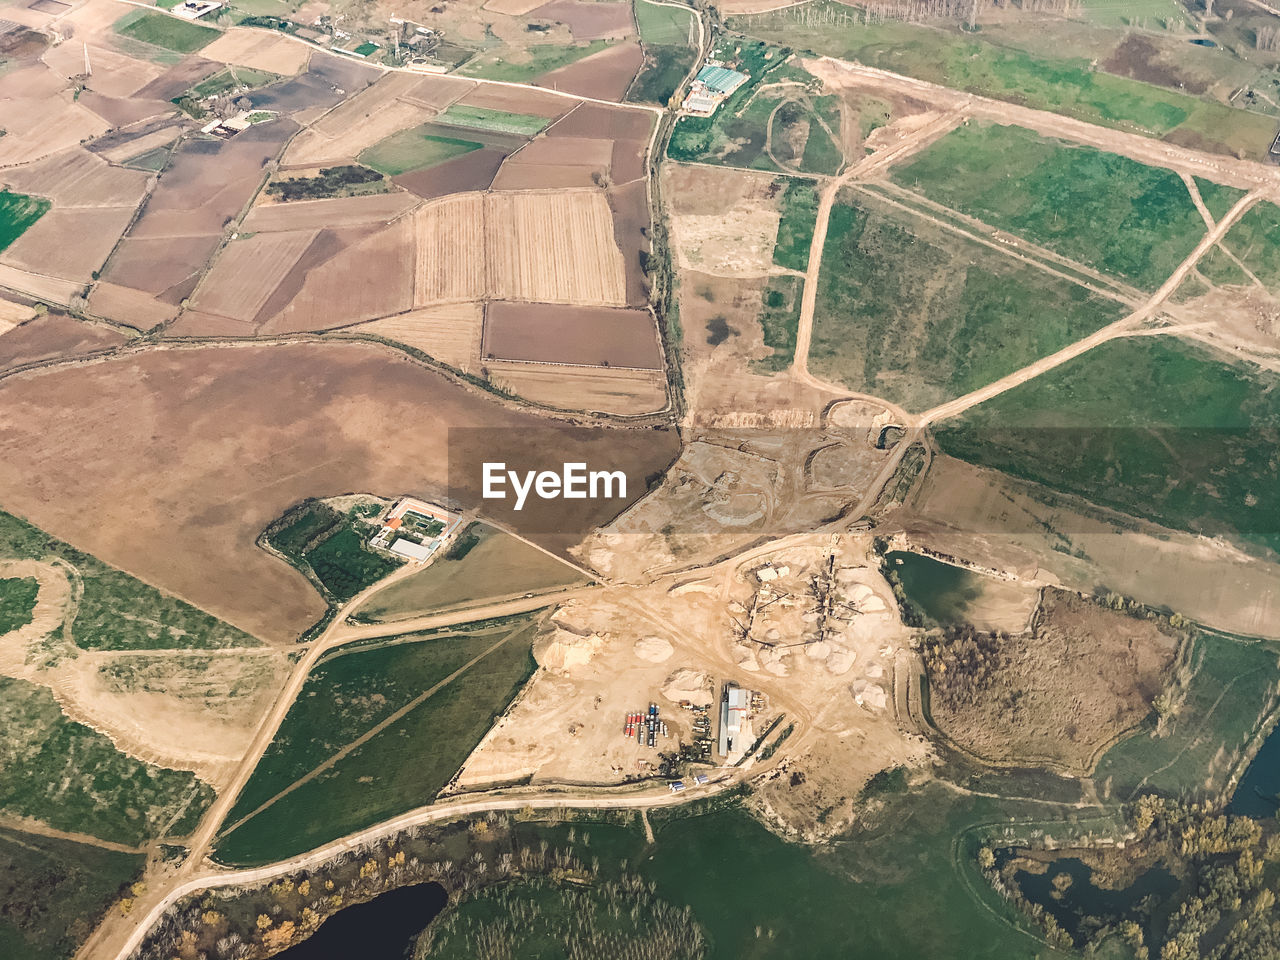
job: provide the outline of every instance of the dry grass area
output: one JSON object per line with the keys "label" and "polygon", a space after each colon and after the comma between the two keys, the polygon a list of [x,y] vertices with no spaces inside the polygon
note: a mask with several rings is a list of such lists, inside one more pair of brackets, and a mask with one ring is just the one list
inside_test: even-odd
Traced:
{"label": "dry grass area", "polygon": [[480,365],[480,344],[483,321],[483,309],[480,303],[458,303],[417,310],[371,322],[352,329],[352,333],[369,334],[395,341],[424,352],[438,360],[469,373],[477,371]]}
{"label": "dry grass area", "polygon": [[139,290],[106,282],[97,282],[89,298],[89,308],[94,314],[146,330],[173,319],[178,313],[178,306],[161,301]]}
{"label": "dry grass area", "polygon": [[412,217],[416,238],[416,258],[414,268],[413,306],[425,306],[429,304],[480,300],[488,291],[485,234],[486,201],[481,193],[468,193],[455,195],[424,205]]}
{"label": "dry grass area", "polygon": [[80,208],[136,206],[144,195],[149,174],[115,166],[81,147],[76,148],[6,172],[5,181],[11,190],[48,197],[56,209],[65,206]]}
{"label": "dry grass area", "polygon": [[671,165],[665,171],[665,190],[672,199],[671,230],[680,267],[715,276],[736,277],[764,277],[773,272],[773,255],[780,217],[778,198],[781,193],[773,176],[758,176],[702,165]]}
{"label": "dry grass area", "polygon": [[55,206],[13,243],[2,255],[3,262],[19,268],[68,280],[83,285],[90,283],[95,272],[99,271],[134,215],[134,207],[59,207]]}
{"label": "dry grass area", "polygon": [[5,166],[32,161],[78,145],[88,139],[101,135],[109,129],[109,124],[96,114],[75,102],[69,91],[51,98],[0,100],[0,128],[7,130],[7,135],[0,139],[0,165]]}
{"label": "dry grass area", "polygon": [[311,51],[309,47],[274,33],[257,29],[232,27],[200,51],[200,55],[207,59],[284,75],[294,75],[306,66],[311,56]]}
{"label": "dry grass area", "polygon": [[1047,587],[1029,632],[1005,635],[983,633],[970,628],[954,628],[926,643],[925,660],[929,672],[931,713],[937,726],[959,746],[991,762],[1041,765],[1087,776],[1104,750],[1150,714],[1154,700],[1167,684],[1182,636],[1159,622],[1129,616],[1065,591]]}
{"label": "dry grass area", "polygon": [[242,224],[245,232],[269,232],[295,230],[311,230],[388,223],[414,207],[420,201],[412,195],[400,191],[383,194],[316,200],[307,200],[256,205],[248,214]]}
{"label": "dry grass area", "polygon": [[253,321],[286,274],[293,268],[317,236],[318,231],[293,231],[289,232],[256,234],[230,242],[223,250],[191,299],[192,305],[195,309],[249,322]]}
{"label": "dry grass area", "polygon": [[494,384],[528,400],[565,410],[579,410],[631,416],[663,410],[667,403],[666,380],[663,371],[629,370],[616,370],[527,363],[507,363],[488,361],[487,368]]}
{"label": "dry grass area", "polygon": [[77,282],[46,276],[30,271],[0,263],[0,286],[51,304],[66,306],[83,291],[83,285]]}

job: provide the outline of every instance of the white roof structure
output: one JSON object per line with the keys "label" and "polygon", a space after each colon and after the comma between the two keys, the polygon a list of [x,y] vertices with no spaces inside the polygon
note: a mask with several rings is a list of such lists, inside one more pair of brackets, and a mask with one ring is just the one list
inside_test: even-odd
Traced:
{"label": "white roof structure", "polygon": [[435,544],[422,545],[403,538],[398,538],[390,547],[391,552],[422,563],[431,556],[435,549]]}
{"label": "white roof structure", "polygon": [[184,19],[193,21],[201,18],[208,14],[221,8],[224,4],[210,0],[187,0],[172,9],[174,15]]}

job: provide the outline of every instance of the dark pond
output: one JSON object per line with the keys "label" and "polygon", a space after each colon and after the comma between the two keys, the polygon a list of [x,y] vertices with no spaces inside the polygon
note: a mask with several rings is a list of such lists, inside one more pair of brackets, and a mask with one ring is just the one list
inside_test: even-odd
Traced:
{"label": "dark pond", "polygon": [[716,316],[707,322],[706,327],[708,333],[706,343],[713,346],[719,345],[727,340],[731,332],[736,333],[728,324],[726,318],[722,316]]}
{"label": "dark pond", "polygon": [[366,903],[342,909],[323,923],[312,937],[276,955],[273,960],[402,960],[412,945],[412,940],[446,906],[447,896],[443,887],[434,883],[424,883],[400,888],[381,895]]}
{"label": "dark pond", "polygon": [[1278,725],[1263,744],[1242,778],[1227,808],[1227,813],[1261,819],[1275,817],[1280,809],[1280,725]]}
{"label": "dark pond", "polygon": [[1196,45],[1207,47],[1216,47],[1216,43],[1212,40],[1205,38],[1192,38],[1189,42]]}
{"label": "dark pond", "polygon": [[[1091,882],[1092,868],[1077,858],[1067,858],[1052,861],[1043,875],[1020,870],[1015,873],[1014,881],[1028,901],[1040,904],[1073,937],[1090,933],[1089,929],[1082,930],[1082,922],[1087,916],[1109,921],[1132,919],[1145,925],[1149,915],[1142,902],[1149,896],[1159,901],[1174,895],[1179,885],[1177,878],[1164,867],[1153,867],[1144,872],[1129,887],[1116,890],[1097,887]],[[1070,878],[1071,884],[1055,889],[1054,880],[1064,874]]]}
{"label": "dark pond", "polygon": [[966,623],[966,612],[982,591],[981,576],[963,568],[912,552],[894,551],[886,555],[891,571],[897,574],[907,598],[929,619],[944,626]]}

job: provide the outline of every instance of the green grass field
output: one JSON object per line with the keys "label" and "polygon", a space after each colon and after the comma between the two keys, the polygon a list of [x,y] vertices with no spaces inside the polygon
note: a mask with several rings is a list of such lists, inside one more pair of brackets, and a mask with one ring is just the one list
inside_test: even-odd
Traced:
{"label": "green grass field", "polygon": [[1103,756],[1093,778],[1097,784],[1109,780],[1113,797],[1122,800],[1145,788],[1180,796],[1212,796],[1224,785],[1232,760],[1246,744],[1268,704],[1280,675],[1275,649],[1263,643],[1240,641],[1224,635],[1207,633],[1199,638],[1192,662],[1196,668],[1183,702],[1162,733],[1156,736],[1153,723],[1116,745]]}
{"label": "green grass field", "polygon": [[823,259],[810,354],[810,367],[816,374],[889,399],[910,409],[922,410],[985,385],[1083,337],[1125,313],[1123,305],[1096,297],[1087,289],[962,238],[943,233],[930,224],[879,206],[873,199],[846,193],[832,212]]}
{"label": "green grass field", "polygon": [[0,250],[4,250],[10,245],[47,212],[51,203],[46,199],[29,196],[0,189]]}
{"label": "green grass field", "polygon": [[1194,177],[1194,181],[1205,205],[1214,219],[1219,221],[1231,208],[1238,201],[1245,195],[1245,191],[1237,188],[1215,183],[1199,177]]}
{"label": "green grass field", "polygon": [[[770,134],[772,155],[778,162],[808,173],[831,175],[837,174],[846,160],[839,146],[831,134],[839,135],[840,127],[839,98],[834,96],[813,98],[812,102],[795,100],[782,104],[774,114]],[[803,135],[803,149],[797,150],[791,138],[798,133]],[[831,132],[824,128],[819,118]]]}
{"label": "green grass field", "polygon": [[[420,637],[337,654],[326,659],[313,674],[227,820],[225,831],[362,735],[373,736],[327,770],[280,798],[222,837],[217,846],[218,859],[228,863],[264,863],[292,855],[430,801],[454,773],[533,670],[531,647],[537,622],[520,618],[462,633]],[[477,657],[482,658],[430,696],[423,694]]]}
{"label": "green grass field", "polygon": [[180,812],[199,814],[213,799],[213,790],[189,772],[170,770],[144,763],[118,751],[106,736],[66,718],[48,688],[22,680],[0,678],[0,801],[0,810],[11,816],[32,817],[59,829],[84,833],[136,846],[167,834],[166,825]]}
{"label": "green grass field", "polygon": [[460,75],[500,81],[519,82],[531,80],[551,71],[570,64],[605,49],[610,43],[605,40],[595,40],[588,43],[574,44],[535,44],[523,49],[505,47],[481,53],[464,64],[457,71]]}
{"label": "green grass field", "polygon": [[61,559],[73,567],[84,588],[70,631],[77,645],[86,649],[116,649],[206,648],[261,645],[253,637],[72,547],[53,538],[17,517],[0,512],[0,558]]}
{"label": "green grass field", "polygon": [[492,109],[454,104],[438,116],[437,122],[467,128],[526,136],[532,136],[544,128],[550,122],[547,118],[534,115],[515,113]]}
{"label": "green grass field", "polygon": [[688,46],[667,46],[650,45],[645,47],[645,61],[628,95],[628,99],[634,102],[644,102],[665,105],[670,101],[683,79],[690,73],[696,58],[696,52]]}
{"label": "green grass field", "polygon": [[1156,289],[1192,250],[1206,229],[1182,180],[1169,170],[1145,166],[1125,157],[1050,140],[1023,128],[971,123],[947,135],[893,173],[894,181],[941,203],[1145,289]]}
{"label": "green grass field", "polygon": [[678,9],[674,7],[651,3],[646,0],[636,0],[635,11],[641,39],[645,45],[691,45],[691,37],[696,38],[697,32],[694,26],[693,11],[689,9]]}
{"label": "green grass field", "polygon": [[795,351],[804,280],[793,276],[770,277],[763,291],[760,319],[764,343],[774,351],[772,356],[753,362],[753,366],[763,372],[770,373],[785,369],[793,362]]}
{"label": "green grass field", "polygon": [[431,167],[453,158],[482,148],[482,144],[464,139],[439,136],[426,131],[440,129],[434,124],[426,124],[420,127],[400,131],[361,152],[358,157],[361,162],[387,176],[397,176],[412,171]]}
{"label": "green grass field", "polygon": [[1216,286],[1248,286],[1252,283],[1238,263],[1233,260],[1219,247],[1212,247],[1197,263],[1196,270],[1210,282]]}
{"label": "green grass field", "polygon": [[817,189],[812,182],[803,180],[788,180],[781,201],[781,217],[774,250],[774,262],[784,268],[801,271],[807,271],[818,207]]}
{"label": "green grass field", "polygon": [[1280,396],[1276,376],[1221,361],[1197,347],[1168,338],[1140,338],[1108,342],[1070,362],[935,427],[937,438],[947,453],[1178,529],[1207,534],[1224,534],[1256,546],[1280,546],[1280,462],[1274,453],[1280,440]]}
{"label": "green grass field", "polygon": [[834,0],[821,1],[796,8],[728,19],[730,29],[802,50],[858,62],[981,95],[1069,115],[1091,122],[1152,136],[1164,136],[1190,147],[1262,159],[1275,132],[1275,121],[1270,117],[1101,71],[1085,57],[1051,59],[929,26],[890,21],[866,25]]}
{"label": "green grass field", "polygon": [[220,35],[220,31],[165,14],[141,12],[141,14],[128,14],[115,24],[116,33],[178,53],[192,53],[202,48]]}
{"label": "green grass field", "polygon": [[0,932],[0,956],[24,960],[67,960],[73,955],[118,893],[140,875],[146,858],[140,854],[128,854],[77,843],[0,829]]}
{"label": "green grass field", "polygon": [[31,622],[39,588],[38,583],[34,578],[10,578],[0,579],[0,636]]}
{"label": "green grass field", "polygon": [[189,94],[197,98],[202,98],[219,95],[241,87],[252,89],[264,86],[280,79],[279,75],[240,66],[235,69],[234,74],[228,69],[215,74],[191,88]]}
{"label": "green grass field", "polygon": [[1263,201],[1250,208],[1231,229],[1222,243],[1246,265],[1273,294],[1280,293],[1280,207]]}

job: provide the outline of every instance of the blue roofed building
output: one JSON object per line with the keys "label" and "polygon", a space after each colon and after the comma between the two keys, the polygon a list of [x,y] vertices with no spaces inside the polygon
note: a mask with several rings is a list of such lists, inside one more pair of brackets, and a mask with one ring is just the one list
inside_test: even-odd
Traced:
{"label": "blue roofed building", "polygon": [[688,113],[697,116],[710,116],[721,103],[750,79],[747,75],[729,68],[715,61],[708,61],[697,74],[681,107]]}

